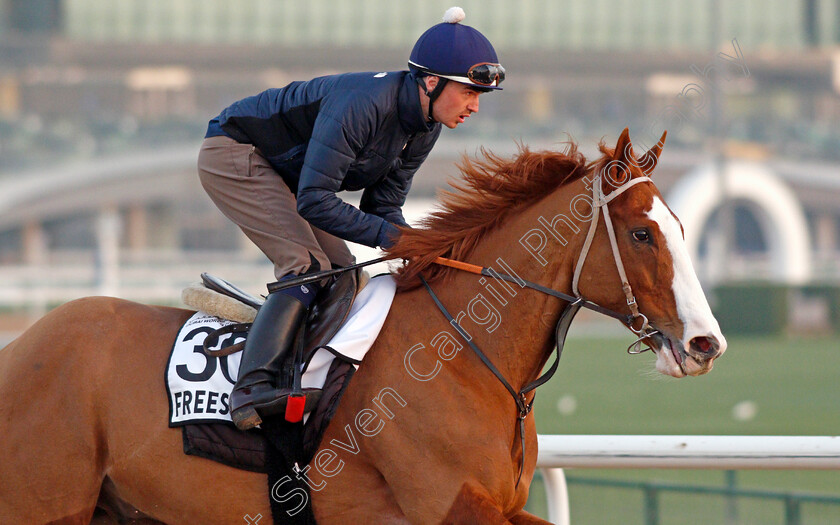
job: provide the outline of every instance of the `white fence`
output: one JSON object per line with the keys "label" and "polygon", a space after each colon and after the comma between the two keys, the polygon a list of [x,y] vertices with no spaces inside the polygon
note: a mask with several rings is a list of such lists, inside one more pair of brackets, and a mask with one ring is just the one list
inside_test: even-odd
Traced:
{"label": "white fence", "polygon": [[539,451],[537,466],[542,471],[548,496],[549,520],[560,525],[569,525],[569,503],[566,483],[562,468],[664,468],[689,469],[791,469],[840,470],[840,436],[665,436],[643,435],[538,435]]}

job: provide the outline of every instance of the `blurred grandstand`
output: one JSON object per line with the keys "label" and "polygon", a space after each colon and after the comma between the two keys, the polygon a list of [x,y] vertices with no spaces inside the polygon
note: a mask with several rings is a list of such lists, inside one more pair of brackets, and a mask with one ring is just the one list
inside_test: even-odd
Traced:
{"label": "blurred grandstand", "polygon": [[[0,273],[0,305],[17,306],[40,294],[41,306],[93,291],[158,301],[173,294],[193,272],[206,268],[257,287],[272,276],[266,264],[208,202],[198,185],[193,169],[207,120],[231,102],[264,89],[330,72],[403,69],[412,43],[425,28],[436,22],[453,1],[395,2],[388,0],[331,1],[217,0],[0,0]],[[840,0],[653,0],[638,3],[615,0],[461,1],[468,23],[479,28],[493,40],[509,75],[503,92],[482,97],[480,115],[458,130],[447,132],[417,177],[411,198],[429,199],[456,171],[454,164],[462,153],[474,154],[480,145],[507,155],[516,152],[516,141],[535,147],[551,147],[572,138],[591,156],[601,138],[611,141],[628,125],[635,143],[651,145],[666,127],[669,142],[656,177],[665,194],[693,174],[737,160],[766,169],[794,199],[792,214],[804,217],[803,244],[788,244],[769,210],[747,196],[726,194],[705,217],[697,249],[704,283],[755,276],[784,281],[771,261],[792,246],[806,246],[808,263],[796,282],[838,282],[840,259],[840,50]],[[64,286],[62,293],[45,292],[44,283]],[[725,262],[716,269],[703,266],[713,259]]]}

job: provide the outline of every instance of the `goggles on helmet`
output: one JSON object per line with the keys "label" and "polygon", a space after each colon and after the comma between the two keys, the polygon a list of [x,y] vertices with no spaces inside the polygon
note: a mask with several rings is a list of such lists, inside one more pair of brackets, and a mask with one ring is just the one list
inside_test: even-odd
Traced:
{"label": "goggles on helmet", "polygon": [[471,67],[468,72],[467,77],[476,84],[488,86],[495,84],[498,86],[505,78],[505,69],[499,63],[479,63]]}
{"label": "goggles on helmet", "polygon": [[505,78],[505,70],[499,63],[484,62],[476,64],[469,69],[466,77],[461,74],[449,74],[434,70],[415,63],[409,60],[409,67],[419,72],[444,78],[464,84],[472,85],[477,88],[490,90],[493,89],[502,89],[498,86]]}

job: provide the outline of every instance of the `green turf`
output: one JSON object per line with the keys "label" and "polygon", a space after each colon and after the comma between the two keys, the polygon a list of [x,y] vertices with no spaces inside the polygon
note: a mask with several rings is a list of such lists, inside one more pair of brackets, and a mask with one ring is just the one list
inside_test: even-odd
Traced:
{"label": "green turf", "polygon": [[[544,434],[684,434],[765,435],[840,435],[840,338],[730,338],[728,350],[709,375],[678,380],[653,372],[653,355],[629,356],[624,350],[630,340],[575,338],[568,340],[557,376],[539,391],[535,407],[538,431]],[[573,524],[644,523],[642,494],[638,491],[572,486],[570,492]],[[840,495],[840,471],[742,471],[737,473],[738,487]],[[667,494],[660,499],[661,523],[722,523],[727,508],[724,497]],[[723,486],[725,473],[718,471],[568,469],[567,476],[639,480],[655,480]],[[738,500],[738,523],[784,523],[785,512],[782,502]],[[802,523],[840,523],[840,507],[810,504],[803,507]],[[741,421],[733,417],[733,408],[741,402],[755,403],[755,416]],[[545,510],[541,486],[535,484],[529,508],[541,515]],[[577,405],[574,411],[561,414],[557,402],[565,396],[565,405]]]}

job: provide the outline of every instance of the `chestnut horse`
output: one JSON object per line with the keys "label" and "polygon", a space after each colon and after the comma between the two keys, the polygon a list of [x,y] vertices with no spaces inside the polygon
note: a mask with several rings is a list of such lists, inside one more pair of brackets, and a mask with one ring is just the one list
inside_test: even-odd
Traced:
{"label": "chestnut horse", "polygon": [[[387,256],[406,261],[395,276],[400,287],[385,326],[349,386],[312,462],[298,473],[311,488],[311,500],[318,523],[546,523],[523,511],[538,456],[534,415],[524,415],[524,438],[520,438],[519,404],[467,344],[466,337],[482,351],[515,390],[533,380],[547,363],[554,341],[554,329],[567,302],[515,283],[525,279],[629,316],[656,353],[656,369],[676,377],[707,373],[727,346],[688,259],[680,224],[649,179],[662,148],[662,141],[638,158],[634,155],[626,129],[613,150],[601,144],[602,157],[589,164],[571,143],[565,152],[533,152],[523,147],[512,160],[484,152],[483,158],[462,162],[463,180],[420,228],[406,231]],[[90,523],[97,507],[108,510],[106,520],[194,524],[270,522],[269,497],[288,503],[290,515],[305,497],[276,484],[270,491],[264,476],[183,454],[181,429],[167,427],[168,405],[162,375],[177,330],[193,312],[99,297],[76,300],[53,310],[0,352],[0,523]],[[515,277],[515,282],[483,277],[433,263],[438,256],[486,267]],[[459,325],[449,323],[419,280],[421,273]]]}

